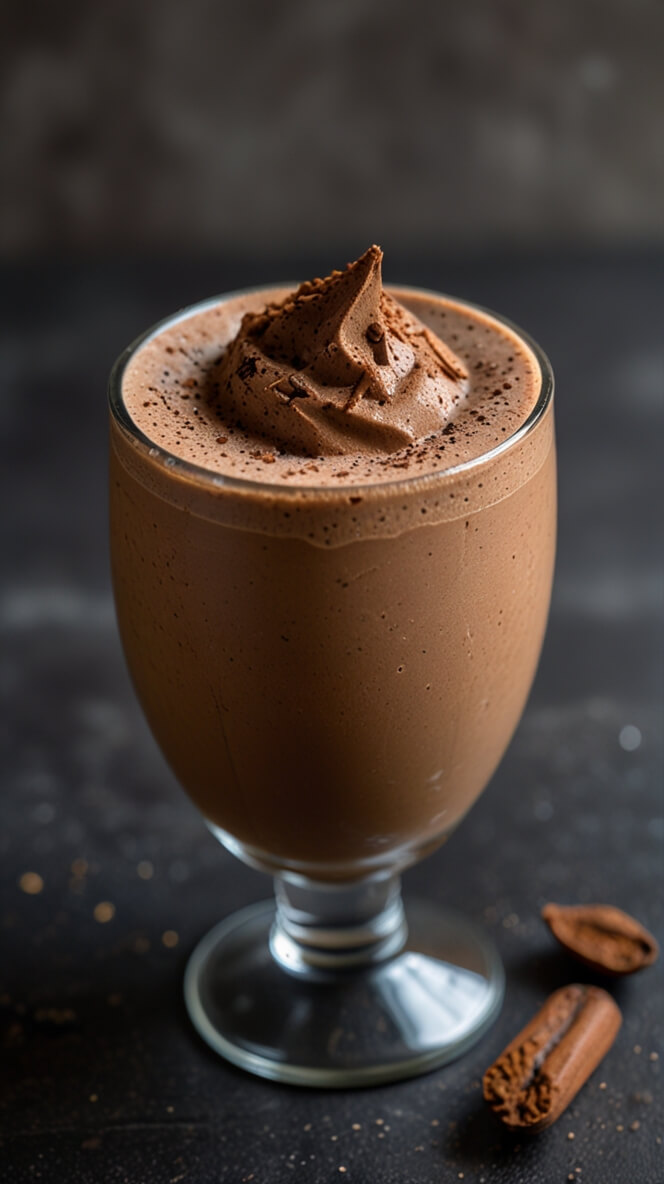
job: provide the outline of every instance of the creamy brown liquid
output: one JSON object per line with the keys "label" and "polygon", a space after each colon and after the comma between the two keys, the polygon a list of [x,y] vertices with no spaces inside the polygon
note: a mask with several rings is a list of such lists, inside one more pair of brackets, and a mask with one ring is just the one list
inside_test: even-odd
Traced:
{"label": "creamy brown liquid", "polygon": [[[541,377],[536,359],[521,337],[489,316],[445,298],[401,290],[394,294],[450,345],[470,376],[444,429],[399,451],[315,457],[282,453],[261,436],[224,421],[209,395],[210,378],[224,345],[236,334],[243,311],[260,308],[275,292],[254,293],[190,314],[143,345],[124,370],[123,397],[129,417],[154,446],[143,443],[112,419],[111,494],[113,572],[119,623],[132,676],[153,732],[182,784],[208,819],[267,866],[288,866],[322,879],[359,876],[372,866],[403,864],[445,839],[483,789],[505,750],[522,711],[537,664],[548,611],[555,541],[555,465],[551,406],[528,433],[496,452],[526,420],[539,396]],[[182,468],[161,450],[204,470]]]}

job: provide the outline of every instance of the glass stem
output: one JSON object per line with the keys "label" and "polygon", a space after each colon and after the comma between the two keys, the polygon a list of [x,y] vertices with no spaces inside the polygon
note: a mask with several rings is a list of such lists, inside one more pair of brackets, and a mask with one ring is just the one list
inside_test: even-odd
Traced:
{"label": "glass stem", "polygon": [[273,956],[286,970],[302,975],[316,976],[321,972],[332,972],[371,966],[393,956],[403,948],[407,937],[407,928],[401,897],[400,876],[385,874],[349,884],[328,884],[285,875],[275,877],[276,915],[271,934],[270,945]]}

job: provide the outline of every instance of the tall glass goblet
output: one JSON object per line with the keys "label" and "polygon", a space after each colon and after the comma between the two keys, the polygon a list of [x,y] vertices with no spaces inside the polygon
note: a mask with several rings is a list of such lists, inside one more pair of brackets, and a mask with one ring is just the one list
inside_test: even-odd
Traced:
{"label": "tall glass goblet", "polygon": [[478,458],[428,475],[333,489],[222,476],[170,453],[139,428],[126,407],[126,384],[147,350],[167,339],[193,341],[206,318],[238,301],[258,309],[283,291],[268,289],[203,302],[150,329],[119,357],[110,379],[112,568],[118,619],[128,665],[150,726],[173,770],[219,840],[237,857],[275,877],[276,899],[231,915],[202,940],[189,960],[184,989],[189,1014],[204,1039],[224,1057],[263,1077],[316,1086],[362,1085],[412,1076],[460,1055],[486,1030],[501,1008],[504,975],[497,953],[484,932],[451,911],[415,903],[403,912],[400,871],[444,842],[489,781],[517,725],[536,669],[548,612],[555,546],[555,462],[551,366],[537,345],[499,316],[435,294],[400,288],[394,294],[423,318],[426,302],[436,301],[512,338],[531,355],[540,390],[524,423]]}

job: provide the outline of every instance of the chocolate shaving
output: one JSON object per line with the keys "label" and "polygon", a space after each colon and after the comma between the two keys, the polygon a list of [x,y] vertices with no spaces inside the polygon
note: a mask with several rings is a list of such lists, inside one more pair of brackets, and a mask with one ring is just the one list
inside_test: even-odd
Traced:
{"label": "chocolate shaving", "polygon": [[307,398],[312,396],[312,392],[308,388],[305,382],[301,376],[296,374],[292,374],[279,379],[269,385],[268,389],[273,389],[283,396],[285,402],[290,403],[297,398]]}
{"label": "chocolate shaving", "polygon": [[386,334],[383,325],[377,322],[371,322],[368,327],[365,334],[368,341],[373,347],[373,354],[376,364],[382,366],[390,365],[390,359]]}
{"label": "chocolate shaving", "polygon": [[437,358],[447,376],[455,381],[459,381],[468,377],[468,372],[454,352],[427,327],[415,331],[411,336],[424,336]]}
{"label": "chocolate shaving", "polygon": [[371,377],[368,371],[364,371],[356,384],[344,406],[344,411],[351,411],[369,391],[371,384]]}
{"label": "chocolate shaving", "polygon": [[257,371],[257,362],[255,357],[246,357],[238,368],[237,373],[240,378],[246,381],[255,375]]}

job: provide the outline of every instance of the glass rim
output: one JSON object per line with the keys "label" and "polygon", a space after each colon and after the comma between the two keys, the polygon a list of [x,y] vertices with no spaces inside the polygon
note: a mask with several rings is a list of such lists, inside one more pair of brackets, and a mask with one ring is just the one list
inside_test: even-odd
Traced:
{"label": "glass rim", "polygon": [[295,288],[299,285],[293,281],[238,289],[198,301],[154,323],[133,340],[119,355],[112,366],[108,382],[108,402],[115,422],[141,445],[149,450],[150,459],[161,462],[170,473],[177,473],[218,490],[223,489],[258,492],[281,497],[340,494],[421,487],[441,479],[466,474],[506,452],[531,433],[542,419],[553,399],[555,385],[553,369],[546,353],[528,333],[509,319],[479,304],[430,289],[407,285],[386,285],[388,292],[428,296],[486,316],[507,328],[525,343],[535,358],[540,372],[540,390],[535,404],[522,424],[504,440],[490,449],[466,461],[425,473],[379,482],[344,483],[333,488],[329,485],[273,483],[225,474],[187,460],[168,450],[145,434],[130,416],[123,399],[123,381],[127,366],[144,345],[155,339],[160,333],[212,308],[243,296]]}

